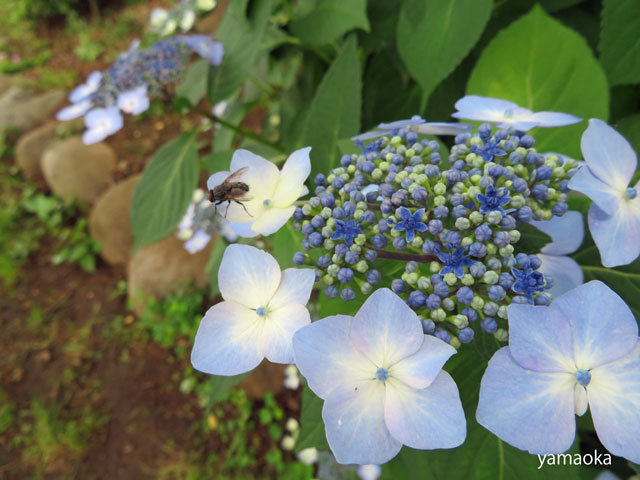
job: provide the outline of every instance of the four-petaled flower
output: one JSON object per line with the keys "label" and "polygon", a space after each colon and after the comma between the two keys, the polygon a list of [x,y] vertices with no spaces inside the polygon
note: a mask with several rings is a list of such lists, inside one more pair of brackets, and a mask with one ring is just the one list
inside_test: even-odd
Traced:
{"label": "four-petaled flower", "polygon": [[512,287],[514,292],[523,294],[529,303],[533,304],[534,300],[533,293],[538,292],[543,292],[546,288],[543,273],[530,267],[526,267],[521,270],[514,267],[511,267],[511,273],[516,279]]}
{"label": "four-petaled flower", "polygon": [[500,142],[494,139],[490,139],[482,146],[474,145],[470,148],[471,152],[477,154],[481,156],[485,162],[492,162],[495,156],[505,156],[506,152],[500,148]]}
{"label": "four-petaled flower", "polygon": [[485,194],[477,194],[476,197],[478,201],[482,204],[479,209],[481,213],[486,214],[492,211],[498,211],[505,216],[507,212],[502,208],[510,202],[511,198],[507,196],[509,192],[506,190],[502,193],[491,184],[486,187]]}
{"label": "four-petaled flower", "polygon": [[353,138],[353,140],[365,140],[379,137],[385,135],[392,134],[400,129],[405,128],[415,132],[430,135],[457,135],[461,133],[469,132],[473,129],[473,125],[458,123],[432,122],[428,122],[418,115],[414,115],[410,119],[400,120],[388,123],[380,123],[376,130],[361,134]]}
{"label": "four-petaled flower", "polygon": [[112,106],[105,108],[97,108],[88,112],[84,118],[84,122],[87,129],[84,133],[82,138],[84,143],[88,145],[103,141],[105,138],[121,129],[123,125],[123,118],[116,106]]}
{"label": "four-petaled flower", "polygon": [[222,43],[214,41],[209,37],[205,35],[190,35],[186,36],[179,36],[175,38],[184,44],[203,58],[209,60],[210,64],[214,66],[219,66],[222,62],[224,55],[224,47]]}
{"label": "four-petaled flower", "polygon": [[640,180],[633,188],[629,185],[637,166],[637,158],[633,148],[618,132],[601,120],[591,118],[588,129],[582,134],[581,147],[586,164],[582,166],[569,182],[570,188],[581,192],[591,198],[592,202],[589,210],[588,219],[589,228],[600,253],[603,265],[609,268],[632,263],[640,254]]}
{"label": "four-petaled flower", "polygon": [[311,148],[307,147],[291,153],[281,171],[271,162],[246,150],[237,150],[232,157],[230,171],[218,172],[210,176],[207,182],[207,189],[212,190],[219,185],[232,173],[246,167],[247,169],[237,180],[248,185],[247,199],[240,204],[234,201],[221,203],[217,206],[219,213],[232,222],[233,229],[242,237],[251,237],[259,234],[270,235],[279,230],[293,214],[296,208],[294,203],[300,196],[308,194],[308,190],[304,184],[311,171],[311,165],[309,155]]}
{"label": "four-petaled flower", "polygon": [[352,246],[355,239],[363,231],[360,229],[361,223],[352,219],[352,213],[350,212],[342,220],[338,219],[335,220],[335,230],[329,239],[334,240],[338,240],[342,238],[348,246]]}
{"label": "four-petaled flower", "polygon": [[401,206],[399,211],[401,217],[399,221],[395,222],[390,218],[387,220],[390,225],[394,225],[393,229],[397,231],[406,231],[406,241],[411,242],[415,239],[415,232],[423,232],[427,230],[427,225],[421,221],[425,213],[425,209],[423,208],[418,210],[412,214],[410,210]]}
{"label": "four-petaled flower", "polygon": [[555,299],[549,307],[513,304],[508,307],[509,345],[498,350],[490,361],[481,383],[479,404],[476,414],[478,422],[509,444],[534,454],[558,454],[570,449],[575,437],[575,415],[583,415],[589,406],[597,435],[602,443],[612,454],[622,456],[636,463],[640,461],[640,348],[637,323],[631,311],[618,295],[600,281],[591,281]]}
{"label": "four-petaled flower", "polygon": [[455,106],[458,111],[451,115],[456,118],[497,123],[500,128],[512,127],[521,131],[526,131],[535,127],[555,127],[568,125],[580,122],[581,118],[566,113],[546,111],[540,112],[534,112],[529,109],[520,106],[512,102],[496,98],[471,95],[464,97],[456,102]]}
{"label": "four-petaled flower", "polygon": [[322,412],[328,443],[338,462],[346,464],[382,464],[394,457],[400,450],[403,444],[416,449],[452,448],[462,444],[466,435],[466,423],[455,381],[441,367],[456,350],[436,337],[424,335],[420,321],[415,313],[403,300],[388,289],[379,289],[368,298],[354,317],[342,315],[327,317],[302,328],[294,335],[293,346],[297,365],[312,391],[325,401]]}
{"label": "four-petaled flower", "polygon": [[148,109],[150,104],[149,98],[147,94],[147,85],[143,85],[121,93],[118,97],[117,102],[118,108],[125,113],[136,115],[140,114]]}
{"label": "four-petaled flower", "polygon": [[540,260],[541,264],[538,270],[544,274],[550,275],[553,280],[552,287],[548,290],[554,298],[584,283],[584,274],[578,263],[568,255],[577,251],[583,241],[584,231],[582,215],[575,211],[570,211],[559,217],[555,217],[547,221],[532,221],[531,224],[551,236],[553,241],[543,247],[537,256]]}
{"label": "four-petaled flower", "polygon": [[224,301],[213,306],[207,311],[197,331],[191,357],[192,364],[196,369],[210,374],[231,376],[249,371],[256,367],[265,357],[272,362],[288,364],[293,363],[292,335],[300,328],[310,323],[310,316],[306,307],[315,279],[314,270],[290,268],[282,271],[274,258],[266,252],[247,245],[234,244],[226,248],[218,273],[218,285]]}
{"label": "four-petaled flower", "polygon": [[467,253],[469,251],[469,247],[464,247],[454,244],[448,244],[449,253],[445,253],[441,252],[439,247],[436,248],[436,253],[441,262],[443,262],[444,266],[439,273],[441,277],[451,272],[455,274],[457,278],[463,279],[465,272],[464,267],[469,267],[474,264],[474,261],[470,259]]}

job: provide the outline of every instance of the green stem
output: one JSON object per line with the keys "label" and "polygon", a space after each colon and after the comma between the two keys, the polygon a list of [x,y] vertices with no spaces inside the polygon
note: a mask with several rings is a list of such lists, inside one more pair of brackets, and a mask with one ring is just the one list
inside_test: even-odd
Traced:
{"label": "green stem", "polygon": [[222,126],[231,130],[245,137],[250,138],[262,144],[275,149],[280,152],[284,153],[284,150],[277,144],[267,139],[256,133],[241,126],[233,124],[224,119],[219,117],[212,113],[198,107],[193,106],[189,107],[192,112],[197,113],[209,119],[214,122],[218,123]]}

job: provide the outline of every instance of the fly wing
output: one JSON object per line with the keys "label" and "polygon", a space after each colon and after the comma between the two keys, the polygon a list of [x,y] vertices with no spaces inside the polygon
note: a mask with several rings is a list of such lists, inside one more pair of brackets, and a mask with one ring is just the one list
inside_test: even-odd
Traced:
{"label": "fly wing", "polygon": [[248,167],[243,167],[232,173],[225,179],[223,183],[228,183],[232,181],[237,181],[248,169]]}

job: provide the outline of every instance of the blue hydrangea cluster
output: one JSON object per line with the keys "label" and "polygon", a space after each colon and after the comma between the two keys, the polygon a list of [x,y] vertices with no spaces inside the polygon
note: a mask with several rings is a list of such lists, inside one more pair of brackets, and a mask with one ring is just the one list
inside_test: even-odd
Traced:
{"label": "blue hydrangea cluster", "polygon": [[458,135],[448,157],[443,158],[438,141],[420,137],[408,128],[400,128],[383,137],[360,146],[362,153],[342,156],[339,166],[326,175],[320,174],[315,177],[315,195],[294,213],[295,226],[304,234],[303,251],[295,253],[294,262],[314,266],[320,271],[326,297],[353,300],[359,291],[366,296],[378,287],[389,287],[417,312],[422,320],[425,333],[434,335],[457,347],[472,340],[474,336],[473,322],[502,341],[507,341],[506,307],[512,303],[549,304],[552,279],[539,272],[540,261],[536,256],[518,252],[519,222],[550,219],[567,211],[567,183],[577,167],[577,161],[552,154],[544,155],[536,151],[534,137],[510,128],[496,130],[484,123],[475,132]]}

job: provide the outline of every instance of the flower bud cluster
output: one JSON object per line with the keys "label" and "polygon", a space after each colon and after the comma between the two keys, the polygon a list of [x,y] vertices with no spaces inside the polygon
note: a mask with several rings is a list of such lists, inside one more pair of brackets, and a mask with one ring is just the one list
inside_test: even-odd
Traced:
{"label": "flower bud cluster", "polygon": [[536,256],[518,252],[519,231],[517,222],[548,219],[567,211],[567,182],[576,165],[575,161],[555,155],[541,155],[533,148],[535,143],[531,136],[511,129],[492,131],[492,127],[483,123],[475,134],[459,134],[448,158],[442,158],[439,142],[420,138],[406,127],[360,147],[363,153],[342,156],[341,166],[315,178],[315,195],[294,213],[294,227],[300,229],[304,237],[302,248],[294,257],[295,263],[314,265],[321,273],[325,296],[350,301],[360,293],[367,295],[378,287],[389,287],[406,301],[422,319],[425,333],[434,335],[456,346],[470,342],[474,336],[473,322],[502,341],[507,339],[506,307],[512,302],[545,305],[551,301],[548,293],[552,280],[537,270],[541,262]]}
{"label": "flower bud cluster", "polygon": [[154,33],[161,35],[172,35],[179,27],[184,33],[193,27],[197,14],[207,12],[215,8],[217,4],[217,0],[181,0],[169,10],[161,8],[154,8],[151,13],[150,20],[150,30]]}

